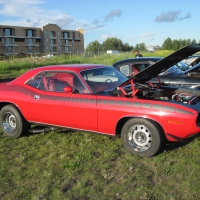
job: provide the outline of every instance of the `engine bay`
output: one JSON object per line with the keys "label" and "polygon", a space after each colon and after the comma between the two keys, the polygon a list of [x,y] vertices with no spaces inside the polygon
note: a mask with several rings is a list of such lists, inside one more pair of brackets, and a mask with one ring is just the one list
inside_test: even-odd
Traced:
{"label": "engine bay", "polygon": [[193,105],[194,105],[200,102],[200,90],[196,89],[193,89],[185,87],[175,87],[160,83],[158,84],[153,85],[152,83],[140,84],[134,84],[132,83],[123,88],[119,87],[117,91],[121,91],[124,95],[128,97],[133,96],[144,99],[150,99],[168,101],[174,101],[186,104]]}

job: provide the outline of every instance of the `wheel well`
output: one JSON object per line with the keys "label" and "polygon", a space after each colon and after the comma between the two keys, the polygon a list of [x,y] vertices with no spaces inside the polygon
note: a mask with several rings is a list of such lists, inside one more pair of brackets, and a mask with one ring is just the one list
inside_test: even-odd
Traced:
{"label": "wheel well", "polygon": [[0,111],[4,106],[9,105],[13,105],[11,103],[5,102],[1,102],[0,105]]}
{"label": "wheel well", "polygon": [[0,111],[4,106],[9,105],[10,105],[17,109],[21,116],[25,119],[19,108],[14,104],[7,102],[1,102],[0,105]]}
{"label": "wheel well", "polygon": [[[144,119],[140,117],[123,117],[125,118],[121,118],[118,122],[116,128],[116,135],[120,135],[121,133],[121,131],[125,123],[130,119],[135,118],[139,118]],[[163,136],[167,140],[166,136],[162,127],[159,123],[151,119],[148,119],[144,118],[147,120],[151,122],[157,126],[160,130]]]}

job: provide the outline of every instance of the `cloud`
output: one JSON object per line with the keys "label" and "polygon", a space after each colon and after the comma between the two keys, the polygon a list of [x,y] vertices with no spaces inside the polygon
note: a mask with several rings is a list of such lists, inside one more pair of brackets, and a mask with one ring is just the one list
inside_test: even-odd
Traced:
{"label": "cloud", "polygon": [[98,20],[94,20],[91,24],[92,27],[93,25],[93,29],[98,29],[103,27],[106,25],[103,25],[101,21]]}
{"label": "cloud", "polygon": [[108,34],[104,34],[104,36],[103,34],[100,40],[103,41],[105,41],[108,37],[109,39],[109,35]]}
{"label": "cloud", "polygon": [[40,20],[39,17],[36,22],[35,20],[33,21],[30,19],[26,19],[26,22],[32,27],[38,27],[40,23],[41,18]]}
{"label": "cloud", "polygon": [[66,13],[63,17],[59,18],[56,20],[56,25],[57,23],[60,27],[65,26],[70,24],[70,23],[75,21],[73,17],[72,17],[67,14]]}
{"label": "cloud", "polygon": [[120,17],[121,15],[121,11],[119,10],[115,10],[111,11],[107,16],[106,15],[104,21],[110,21],[111,20],[115,17]]}
{"label": "cloud", "polygon": [[176,10],[178,11],[169,11],[165,13],[163,11],[160,15],[156,16],[156,17],[155,21],[160,23],[163,22],[173,22],[178,20],[182,20],[191,18],[191,16],[190,12],[188,13],[187,14],[185,17],[179,17],[181,12],[181,10]]}
{"label": "cloud", "polygon": [[149,32],[147,33],[143,33],[140,35],[144,38],[152,38],[155,34],[155,32]]}
{"label": "cloud", "polygon": [[[69,14],[62,11],[58,9],[49,9],[51,10],[46,9],[46,4],[48,4],[48,1],[44,0],[11,0],[7,1],[3,0],[0,0],[0,16],[2,16],[1,20],[1,24],[11,24],[14,26],[16,26],[41,27],[48,23],[53,23],[58,24],[61,28],[66,29],[64,28],[71,29],[75,29],[78,27],[87,27],[87,30],[94,30],[92,29],[103,27],[100,24],[95,26],[88,22],[84,20],[80,20],[75,18]],[[3,21],[3,16],[15,17],[15,20],[11,20]]]}
{"label": "cloud", "polygon": [[189,11],[186,16],[182,18],[179,18],[179,20],[182,20],[191,18],[191,15]]}

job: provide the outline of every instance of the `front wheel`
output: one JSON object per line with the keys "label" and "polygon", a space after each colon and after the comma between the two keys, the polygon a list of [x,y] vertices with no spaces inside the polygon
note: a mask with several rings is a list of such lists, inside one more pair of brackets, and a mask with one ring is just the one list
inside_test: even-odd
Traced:
{"label": "front wheel", "polygon": [[8,136],[9,137],[13,138],[17,138],[26,133],[30,127],[30,125],[23,117],[15,107],[11,105],[7,105],[3,107],[0,112],[0,126],[4,134]]}
{"label": "front wheel", "polygon": [[164,140],[163,134],[158,126],[150,121],[142,118],[135,118],[128,120],[125,124],[122,129],[121,136],[122,142],[126,150],[133,154],[136,154],[143,157],[149,157],[153,156],[158,153],[162,146],[163,146]]}

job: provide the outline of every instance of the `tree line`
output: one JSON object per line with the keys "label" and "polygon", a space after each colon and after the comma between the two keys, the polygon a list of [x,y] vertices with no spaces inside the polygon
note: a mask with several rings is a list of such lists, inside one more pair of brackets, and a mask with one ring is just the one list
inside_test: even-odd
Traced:
{"label": "tree line", "polygon": [[[127,43],[123,43],[122,40],[114,37],[115,38],[108,38],[101,44],[96,40],[94,41],[89,43],[85,50],[88,51],[96,52],[103,51],[112,50],[125,51],[132,51],[138,49],[136,50],[143,51],[147,51],[145,43],[140,43],[135,45],[135,47],[131,46]],[[185,40],[186,39],[176,39],[172,40],[169,36],[163,43],[161,46],[156,46],[157,49],[166,50],[173,50],[175,51],[187,45],[192,44],[197,44],[196,40],[194,38],[193,40],[189,39]],[[199,42],[200,44],[200,41]]]}

